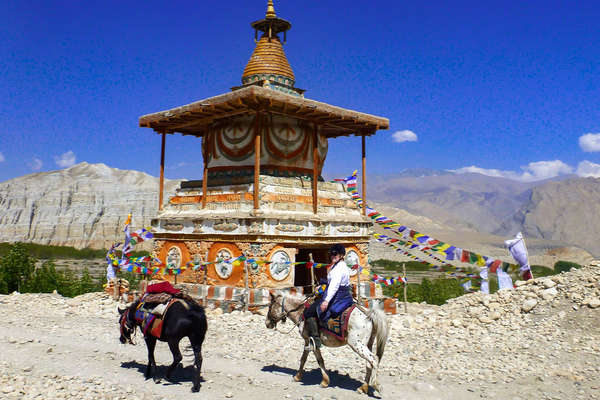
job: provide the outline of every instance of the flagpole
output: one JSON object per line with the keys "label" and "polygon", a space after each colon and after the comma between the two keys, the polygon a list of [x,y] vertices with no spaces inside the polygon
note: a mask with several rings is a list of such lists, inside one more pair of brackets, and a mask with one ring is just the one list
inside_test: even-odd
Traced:
{"label": "flagpole", "polygon": [[524,234],[522,238],[525,249],[527,260],[527,261],[529,265],[530,270],[529,270],[531,277],[531,279],[535,279],[534,278],[532,270],[532,267],[529,259],[528,252],[526,244]]}

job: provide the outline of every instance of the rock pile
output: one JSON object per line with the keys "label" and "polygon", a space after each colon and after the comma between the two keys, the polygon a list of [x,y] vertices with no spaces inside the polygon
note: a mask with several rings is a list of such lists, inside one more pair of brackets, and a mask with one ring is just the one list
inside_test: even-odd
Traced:
{"label": "rock pile", "polygon": [[[490,295],[475,293],[457,298],[442,306],[410,304],[408,314],[389,316],[391,332],[379,370],[386,397],[409,399],[473,399],[477,398],[520,399],[600,399],[600,305],[600,262],[560,275],[517,283],[517,288]],[[191,381],[183,373],[180,384],[157,385],[143,379],[146,360],[145,346],[138,333],[137,346],[118,345],[117,307],[106,293],[91,293],[72,299],[50,294],[15,294],[0,297],[0,355],[0,398],[39,398],[158,399],[188,396]],[[364,363],[350,348],[324,349],[323,353],[334,387],[322,389],[317,386],[320,378],[314,356],[310,356],[306,365],[308,383],[292,383],[291,376],[297,369],[303,342],[289,321],[276,331],[266,329],[264,315],[236,312],[224,314],[218,309],[208,311],[209,330],[203,349],[204,360],[202,393],[208,398],[278,399],[333,398],[355,399],[366,398],[353,392],[364,378]],[[156,351],[157,363],[164,366],[171,361],[167,345],[159,344]],[[188,371],[193,358],[182,343],[184,371]]]}

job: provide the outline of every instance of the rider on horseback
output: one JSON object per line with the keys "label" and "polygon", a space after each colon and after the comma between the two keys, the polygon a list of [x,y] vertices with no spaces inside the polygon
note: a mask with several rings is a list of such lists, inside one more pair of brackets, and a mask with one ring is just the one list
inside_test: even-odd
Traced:
{"label": "rider on horseback", "polygon": [[346,253],[344,246],[340,244],[335,244],[330,248],[329,253],[331,263],[328,268],[327,281],[327,287],[324,296],[317,300],[309,307],[304,312],[304,317],[309,335],[315,347],[321,347],[317,317],[325,323],[329,318],[337,316],[353,303],[349,279],[350,271],[343,259]]}

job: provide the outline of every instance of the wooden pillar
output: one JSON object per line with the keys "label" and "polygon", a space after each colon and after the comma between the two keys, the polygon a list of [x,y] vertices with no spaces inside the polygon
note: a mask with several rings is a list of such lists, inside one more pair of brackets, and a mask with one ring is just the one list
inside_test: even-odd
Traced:
{"label": "wooden pillar", "polygon": [[254,201],[254,210],[259,210],[259,187],[260,165],[260,161],[261,153],[260,155],[261,145],[261,136],[260,127],[261,129],[260,120],[260,112],[257,111],[255,121],[255,155],[254,178],[254,195],[253,193]]}
{"label": "wooden pillar", "polygon": [[361,273],[361,267],[359,263],[357,271],[357,301],[359,305],[362,305],[361,292],[361,279],[360,281]]}
{"label": "wooden pillar", "polygon": [[366,150],[365,139],[366,139],[365,135],[361,135],[362,141],[362,190],[363,210],[363,215],[366,215]]}
{"label": "wooden pillar", "polygon": [[[244,298],[245,296],[244,305],[244,312],[247,312],[248,310],[250,298],[249,286],[248,277],[248,267],[247,262],[248,261],[244,260],[244,279],[245,293]],[[245,253],[244,256],[245,258]]]}
{"label": "wooden pillar", "polygon": [[208,163],[207,158],[207,154],[206,156],[207,151],[206,150],[203,154],[203,179],[202,188],[203,192],[202,193],[202,206],[203,210],[206,206],[207,200],[207,185],[208,169],[207,167]]}
{"label": "wooden pillar", "polygon": [[312,191],[313,213],[317,215],[318,203],[318,168],[319,164],[318,149],[318,127],[315,123],[313,134],[313,180]]}
{"label": "wooden pillar", "polygon": [[405,314],[408,314],[407,307],[407,284],[408,286],[406,275],[406,270],[405,263],[403,263],[403,276],[405,280],[404,284],[403,285],[404,305],[404,310]]}
{"label": "wooden pillar", "polygon": [[159,190],[159,205],[158,210],[162,210],[163,206],[164,184],[164,169],[165,153],[165,149],[166,133],[162,131],[161,146],[161,152],[160,167]]}
{"label": "wooden pillar", "polygon": [[315,285],[314,266],[314,261],[312,253],[309,253],[309,260],[312,265],[310,270],[311,276],[311,282],[312,294],[315,294]]}

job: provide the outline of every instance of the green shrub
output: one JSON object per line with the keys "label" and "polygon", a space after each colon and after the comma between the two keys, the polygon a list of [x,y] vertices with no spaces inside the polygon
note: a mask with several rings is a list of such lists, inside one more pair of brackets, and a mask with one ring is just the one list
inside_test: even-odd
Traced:
{"label": "green shrub", "polygon": [[431,269],[430,266],[417,261],[402,261],[402,262],[383,259],[372,261],[370,265],[391,271],[402,272],[402,266],[404,263],[406,267],[406,271],[427,271]]}
{"label": "green shrub", "polygon": [[557,273],[570,271],[573,268],[581,268],[581,265],[573,262],[558,260],[554,265],[554,271]]}
{"label": "green shrub", "polygon": [[[424,277],[421,284],[409,283],[407,287],[407,301],[412,302],[424,302],[431,304],[442,305],[449,299],[461,296],[465,293],[463,288],[457,279],[435,279],[431,281]],[[388,286],[384,286],[383,293],[387,296],[396,298],[403,301],[404,297],[403,292],[403,284],[398,283]]]}
{"label": "green shrub", "polygon": [[554,275],[556,274],[555,270],[551,268],[541,265],[532,265],[531,267],[531,271],[534,277],[535,278]]}

